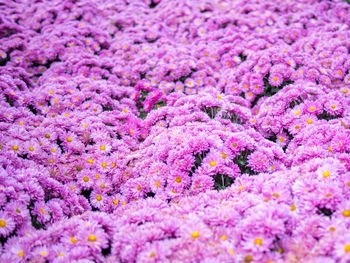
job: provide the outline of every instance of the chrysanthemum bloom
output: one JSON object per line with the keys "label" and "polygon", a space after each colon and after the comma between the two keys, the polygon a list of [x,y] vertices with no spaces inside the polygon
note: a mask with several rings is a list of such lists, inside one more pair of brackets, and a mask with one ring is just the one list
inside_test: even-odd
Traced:
{"label": "chrysanthemum bloom", "polygon": [[40,201],[42,202],[36,202],[33,211],[33,215],[34,213],[37,217],[38,221],[42,223],[46,223],[51,218],[50,211],[49,207],[46,205],[44,201]]}
{"label": "chrysanthemum bloom", "polygon": [[93,207],[102,209],[106,204],[107,199],[105,195],[100,192],[96,191],[93,191],[90,196],[90,201]]}
{"label": "chrysanthemum bloom", "polygon": [[6,237],[14,230],[16,225],[12,218],[6,213],[2,211],[0,213],[0,235],[4,237]]}
{"label": "chrysanthemum bloom", "polygon": [[84,169],[84,170],[79,173],[78,172],[77,178],[77,182],[80,187],[85,190],[91,188],[94,182],[93,179],[94,179],[94,175],[91,170]]}
{"label": "chrysanthemum bloom", "polygon": [[96,250],[99,250],[107,247],[108,245],[108,240],[105,231],[100,227],[94,224],[90,224],[90,222],[85,222],[81,227],[81,228],[77,236],[78,239],[81,240],[82,244],[86,245]]}
{"label": "chrysanthemum bloom", "polygon": [[333,253],[335,257],[340,262],[346,262],[350,260],[350,238],[348,234],[337,240],[336,239],[336,244],[334,245],[334,249]]}
{"label": "chrysanthemum bloom", "polygon": [[304,104],[304,112],[307,113],[314,114],[318,114],[322,112],[322,109],[319,103],[315,102],[308,102]]}
{"label": "chrysanthemum bloom", "polygon": [[262,172],[267,171],[268,167],[269,167],[270,161],[266,154],[267,153],[262,152],[257,150],[248,156],[248,166],[252,168],[254,171],[258,172]]}
{"label": "chrysanthemum bloom", "polygon": [[172,171],[174,172],[171,172],[167,180],[167,185],[171,188],[177,192],[182,192],[188,187],[190,183],[190,179],[186,172],[176,171]]}
{"label": "chrysanthemum bloom", "polygon": [[271,86],[275,86],[276,87],[280,86],[283,82],[283,77],[282,75],[277,73],[274,73],[269,76],[269,82]]}
{"label": "chrysanthemum bloom", "polygon": [[337,100],[328,100],[324,105],[324,107],[327,113],[328,113],[335,116],[336,115],[341,115],[343,112],[343,106],[341,102]]}
{"label": "chrysanthemum bloom", "polygon": [[201,175],[197,174],[198,175],[193,175],[192,178],[191,188],[190,188],[192,192],[198,194],[196,193],[204,192],[213,188],[214,184],[214,180],[213,177],[205,175]]}

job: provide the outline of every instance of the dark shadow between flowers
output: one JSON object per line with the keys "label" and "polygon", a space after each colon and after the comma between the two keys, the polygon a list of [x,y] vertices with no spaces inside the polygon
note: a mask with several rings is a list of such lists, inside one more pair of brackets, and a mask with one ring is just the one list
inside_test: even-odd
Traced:
{"label": "dark shadow between flowers", "polygon": [[220,191],[218,190],[222,190],[228,187],[234,183],[235,179],[236,178],[232,178],[227,175],[223,174],[217,174],[213,176],[214,180],[214,189]]}
{"label": "dark shadow between flowers", "polygon": [[318,208],[317,213],[317,214],[326,216],[331,217],[333,213],[333,211],[324,207],[322,208]]}
{"label": "dark shadow between flowers", "polygon": [[191,169],[190,170],[189,176],[191,177],[196,170],[202,163],[203,159],[206,157],[210,150],[206,150],[208,151],[204,151],[195,155],[194,154],[195,160],[195,161]]}
{"label": "dark shadow between flowers", "polygon": [[234,158],[234,163],[238,165],[242,174],[247,173],[245,174],[253,175],[257,175],[258,173],[252,170],[248,165],[248,156],[254,151],[246,150],[242,152]]}
{"label": "dark shadow between flowers", "polygon": [[341,116],[336,115],[332,115],[328,113],[325,111],[321,112],[323,113],[317,115],[317,118],[320,120],[326,120],[328,121],[334,119],[340,118]]}

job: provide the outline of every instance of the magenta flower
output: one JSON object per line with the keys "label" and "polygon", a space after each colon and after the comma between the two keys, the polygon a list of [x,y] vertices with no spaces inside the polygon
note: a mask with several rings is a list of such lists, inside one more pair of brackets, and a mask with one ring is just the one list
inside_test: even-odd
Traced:
{"label": "magenta flower", "polygon": [[255,152],[249,155],[248,158],[248,166],[252,168],[254,171],[259,172],[264,172],[268,169],[270,162],[269,158],[266,155],[266,153],[259,151],[255,151]]}
{"label": "magenta flower", "polygon": [[12,218],[6,213],[2,212],[0,212],[0,235],[5,238],[10,235],[10,233],[14,230],[16,225]]}

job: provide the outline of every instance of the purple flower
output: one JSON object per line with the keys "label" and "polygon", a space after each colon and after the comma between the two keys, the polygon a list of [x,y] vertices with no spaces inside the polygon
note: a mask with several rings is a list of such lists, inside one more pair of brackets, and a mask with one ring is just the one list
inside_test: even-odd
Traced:
{"label": "purple flower", "polygon": [[5,238],[10,235],[10,233],[14,230],[16,225],[13,219],[6,213],[2,211],[1,213],[0,211],[0,235],[4,237]]}
{"label": "purple flower", "polygon": [[271,86],[273,86],[277,87],[281,85],[283,81],[283,76],[280,74],[276,73],[272,73],[269,77],[269,82]]}

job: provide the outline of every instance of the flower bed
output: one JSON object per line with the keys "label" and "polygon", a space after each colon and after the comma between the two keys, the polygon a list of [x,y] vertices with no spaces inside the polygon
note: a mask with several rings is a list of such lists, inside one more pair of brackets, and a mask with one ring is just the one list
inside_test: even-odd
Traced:
{"label": "flower bed", "polygon": [[350,262],[350,75],[350,5],[343,1],[146,1],[3,1],[0,19],[0,234],[0,262],[292,262]]}

